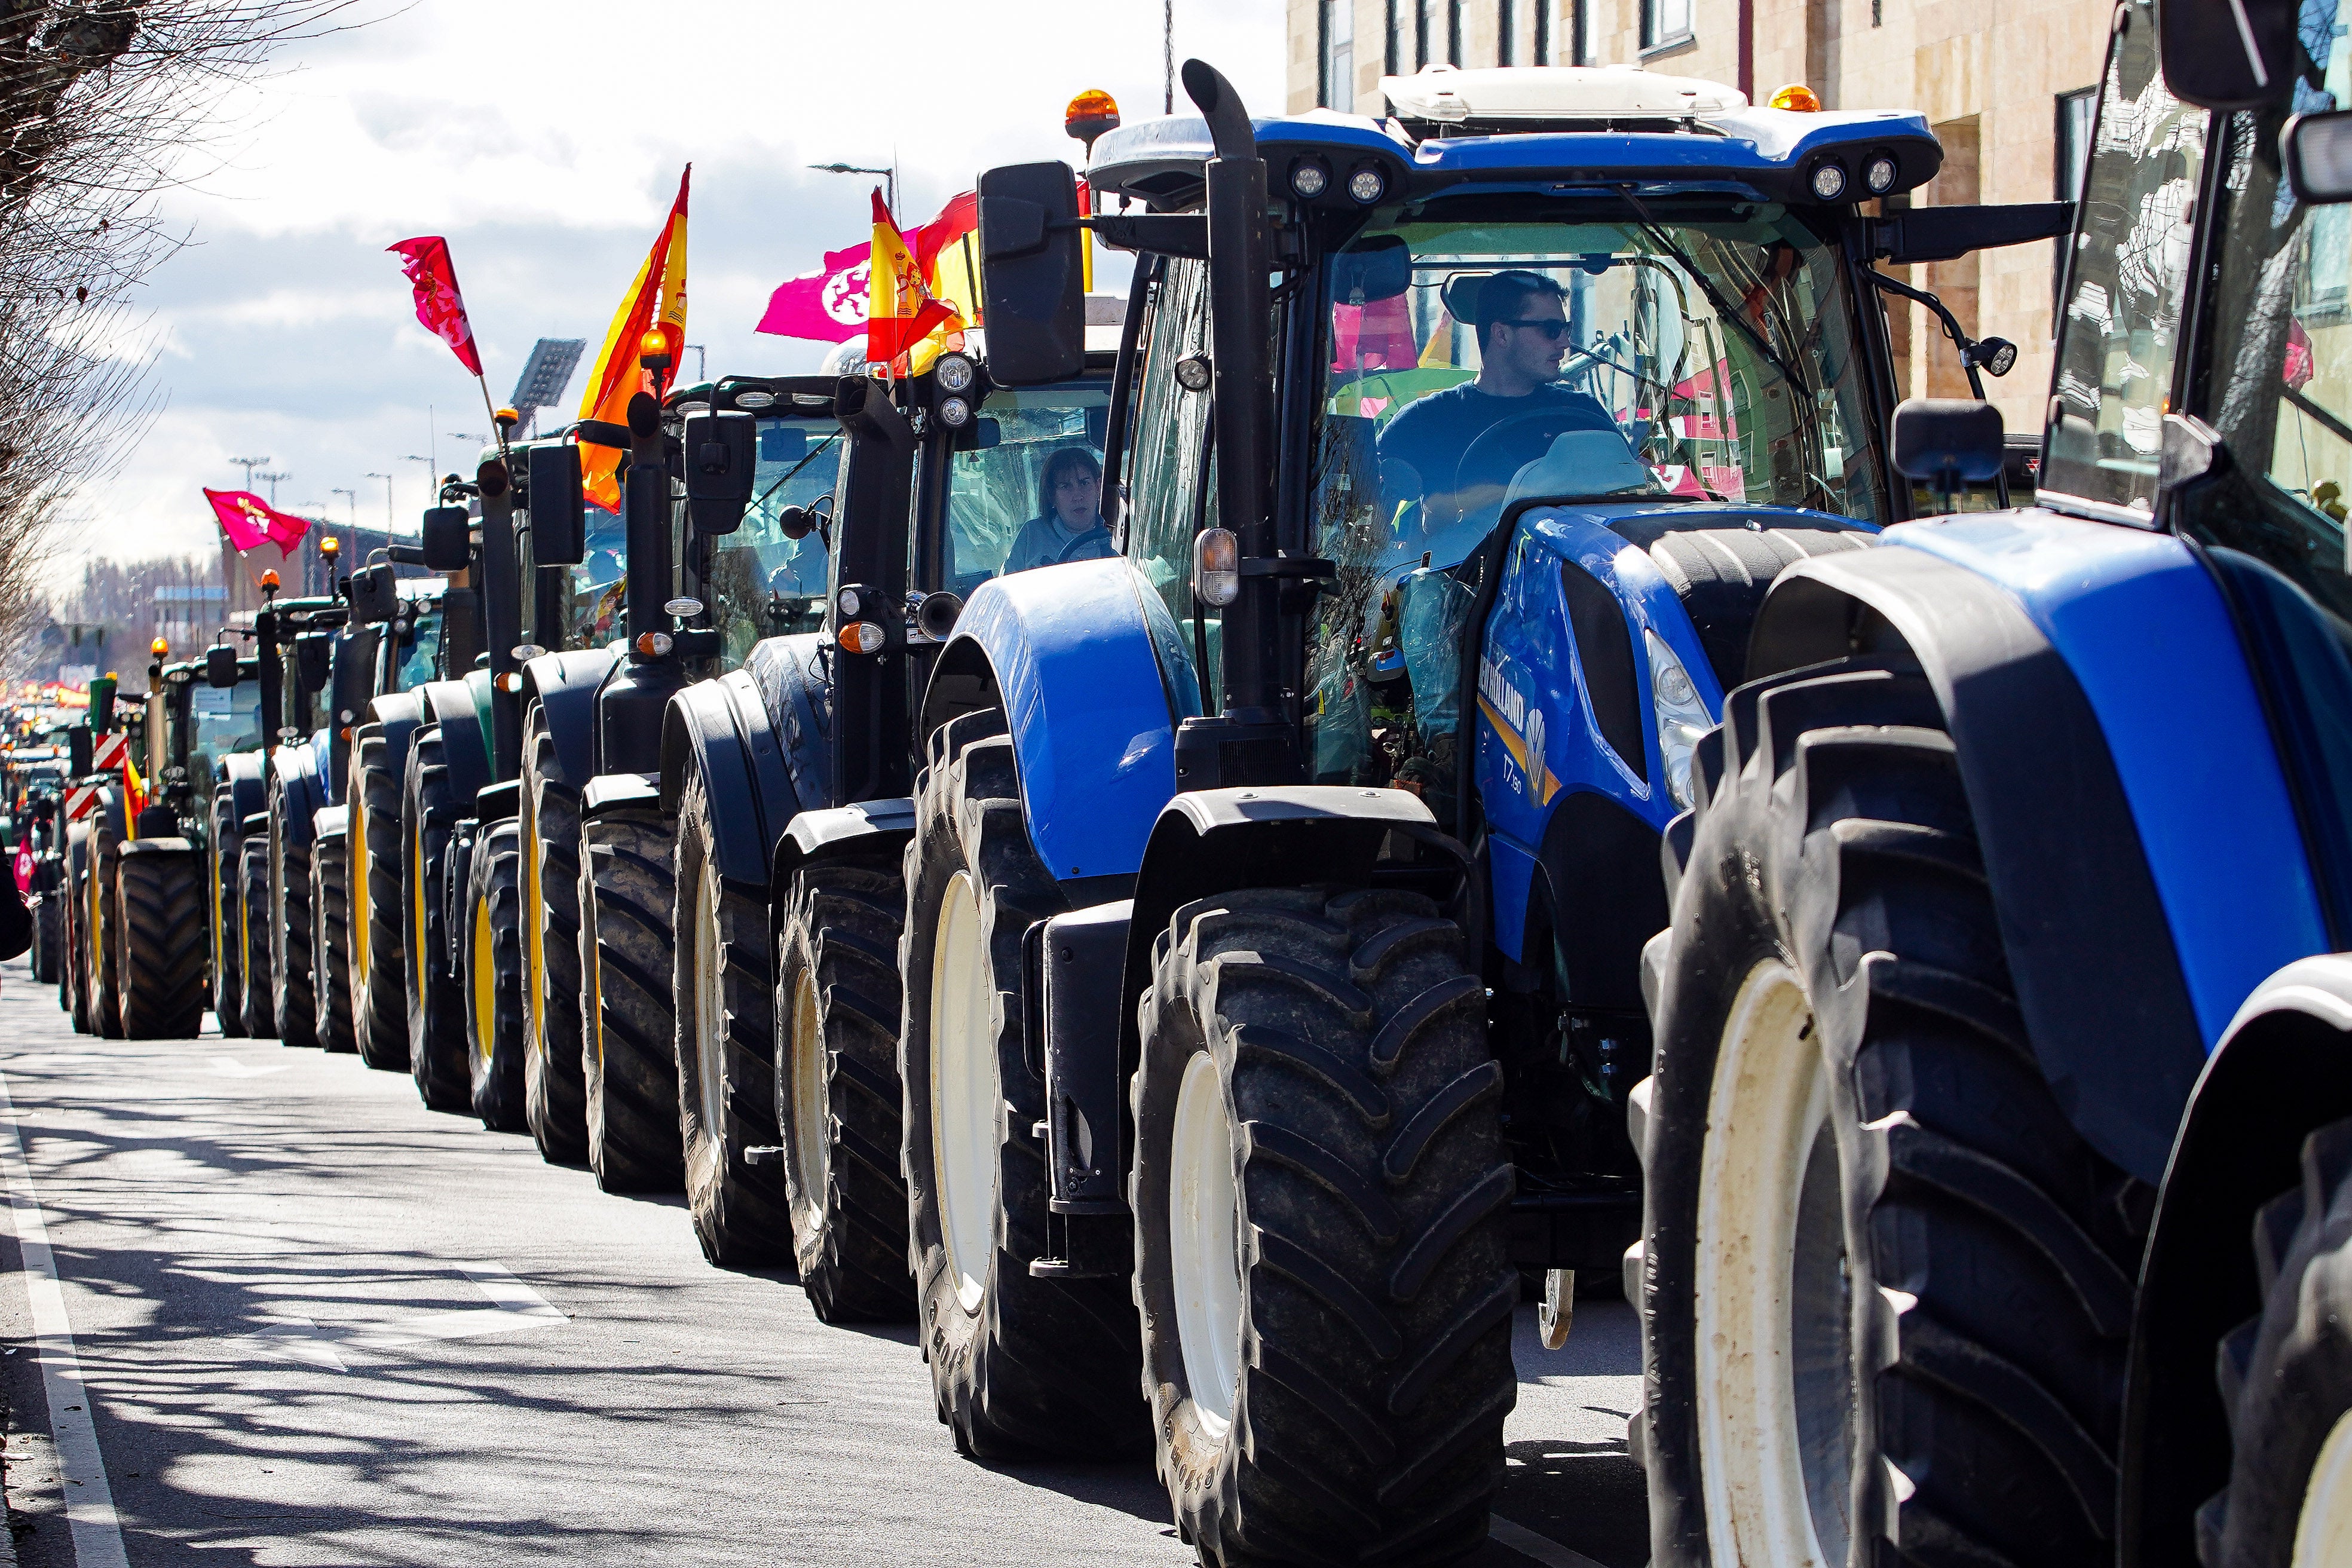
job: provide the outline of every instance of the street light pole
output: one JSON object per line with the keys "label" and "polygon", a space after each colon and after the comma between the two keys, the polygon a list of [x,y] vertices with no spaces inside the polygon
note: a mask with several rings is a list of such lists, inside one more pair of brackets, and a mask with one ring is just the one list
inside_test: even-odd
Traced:
{"label": "street light pole", "polygon": [[256,458],[232,458],[226,460],[233,465],[241,466],[245,470],[245,490],[249,494],[252,490],[256,469],[263,467],[272,460],[268,456]]}
{"label": "street light pole", "polygon": [[356,521],[356,495],[355,489],[334,488],[331,492],[344,497],[347,503],[347,531],[343,542],[343,554],[353,557],[353,563],[358,564],[353,552],[355,546]]}
{"label": "street light pole", "polygon": [[254,473],[250,478],[268,482],[270,488],[269,503],[273,510],[277,507],[276,490],[278,482],[291,476],[289,470]]}
{"label": "street light pole", "polygon": [[362,477],[383,479],[386,487],[385,492],[387,525],[386,531],[388,536],[394,531],[394,517],[393,489],[393,477],[387,473],[371,471]]}

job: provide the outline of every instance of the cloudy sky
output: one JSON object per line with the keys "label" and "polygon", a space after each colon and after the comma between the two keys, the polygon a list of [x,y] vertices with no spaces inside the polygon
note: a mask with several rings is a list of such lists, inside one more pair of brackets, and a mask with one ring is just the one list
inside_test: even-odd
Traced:
{"label": "cloudy sky", "polygon": [[[903,221],[920,222],[988,164],[1077,154],[1059,127],[1066,100],[1089,86],[1111,90],[1131,120],[1158,112],[1161,98],[1160,0],[722,0],[688,6],[600,0],[420,0],[384,21],[290,50],[274,77],[226,106],[230,129],[165,209],[194,238],[142,290],[158,346],[153,382],[169,403],[116,477],[83,496],[73,547],[124,559],[211,549],[217,533],[198,491],[243,482],[234,457],[269,458],[280,505],[343,519],[352,490],[362,523],[383,525],[388,472],[399,526],[411,529],[426,496],[426,454],[446,472],[465,464],[488,425],[479,394],[447,350],[417,324],[390,242],[425,233],[448,237],[495,398],[507,397],[533,341],[543,336],[599,340],[691,159],[689,342],[706,346],[710,373],[812,371],[826,347],[752,331],[772,286],[866,237],[866,179],[807,172],[808,163],[898,163]],[[1175,48],[1216,63],[1262,113],[1280,101],[1282,16],[1280,0],[1175,0]],[[566,395],[576,405],[585,363]]]}

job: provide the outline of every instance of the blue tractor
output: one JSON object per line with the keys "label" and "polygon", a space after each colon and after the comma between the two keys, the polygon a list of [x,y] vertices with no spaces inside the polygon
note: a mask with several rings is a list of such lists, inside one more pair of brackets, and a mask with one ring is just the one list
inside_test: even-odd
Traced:
{"label": "blue tractor", "polygon": [[[1956,1563],[2277,1565],[2352,1562],[2352,594],[2343,529],[2352,469],[2352,321],[2343,302],[2352,205],[2352,49],[2333,0],[2125,0],[2115,15],[2085,190],[2070,250],[2035,510],[1940,518],[1887,530],[1878,549],[1793,563],[1771,588],[1748,637],[1745,677],[1695,755],[1696,806],[1666,833],[1672,923],[1645,951],[1656,1051],[1633,1114],[1647,1172],[1645,1237],[1625,1265],[1644,1312],[1645,1400],[1632,1432],[1648,1475],[1656,1564]],[[1897,412],[1893,440],[1904,468],[1943,485],[1997,462],[1999,422],[1979,406],[1922,405]]]}
{"label": "blue tractor", "polygon": [[1528,1277],[1610,1276],[1638,1230],[1642,1186],[1623,1107],[1650,1055],[1638,955],[1667,912],[1654,869],[1663,826],[1688,803],[1694,748],[1746,669],[1749,622],[1770,581],[1791,563],[1849,560],[1911,509],[1884,440],[1895,395],[1873,258],[1924,259],[2058,231],[2063,209],[1952,208],[1882,223],[1858,207],[1930,179],[1942,154],[1918,116],[1759,110],[1713,84],[1620,70],[1437,71],[1386,82],[1391,117],[1253,121],[1219,74],[1196,61],[1183,74],[1201,117],[1129,126],[1094,145],[1085,214],[1060,163],[994,169],[980,184],[992,377],[1014,387],[1074,373],[1082,233],[1140,254],[1110,411],[1104,505],[1122,554],[996,579],[975,590],[924,691],[901,967],[908,1246],[939,1412],[966,1451],[1153,1449],[1181,1530],[1207,1563],[1444,1562],[1483,1537],[1516,1387],[1508,1327]]}

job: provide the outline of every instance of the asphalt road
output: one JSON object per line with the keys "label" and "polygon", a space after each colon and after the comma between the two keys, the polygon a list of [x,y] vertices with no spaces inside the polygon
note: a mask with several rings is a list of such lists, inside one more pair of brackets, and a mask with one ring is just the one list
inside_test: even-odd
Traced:
{"label": "asphalt road", "polygon": [[[31,1568],[110,1568],[128,1563],[456,1563],[1189,1564],[1148,1463],[983,1465],[958,1458],[936,1417],[910,1328],[848,1331],[818,1324],[789,1276],[722,1272],[703,1263],[680,1202],[600,1195],[586,1173],[544,1165],[529,1142],[422,1108],[407,1078],[265,1041],[121,1042],[79,1037],[20,961],[0,967],[0,1165],[14,1215],[0,1239],[0,1384],[9,1404],[5,1485],[21,1560]],[[1519,1321],[1520,1393],[1496,1536],[1473,1562],[1496,1568],[1633,1568],[1647,1557],[1640,1474],[1623,1453],[1623,1419],[1639,1388],[1636,1325],[1621,1302],[1586,1302],[1567,1351],[1538,1349],[1528,1308]]]}

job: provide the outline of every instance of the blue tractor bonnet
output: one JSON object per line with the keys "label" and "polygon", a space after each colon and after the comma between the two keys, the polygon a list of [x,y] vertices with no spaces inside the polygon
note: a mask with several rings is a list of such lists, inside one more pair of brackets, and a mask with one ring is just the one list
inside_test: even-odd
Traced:
{"label": "blue tractor bonnet", "polygon": [[[1745,106],[1685,120],[1668,129],[1561,129],[1443,136],[1413,142],[1392,121],[1318,110],[1298,117],[1261,119],[1253,122],[1276,191],[1289,190],[1288,170],[1302,157],[1318,160],[1334,174],[1312,206],[1353,207],[1349,175],[1369,166],[1382,175],[1375,203],[1403,194],[1423,198],[1468,180],[1486,184],[1525,182],[1564,195],[1571,187],[1622,184],[1683,191],[1713,186],[1777,200],[1822,205],[1811,182],[1825,163],[1840,165],[1843,202],[1909,191],[1935,177],[1942,149],[1918,113],[1798,111]],[[1097,142],[1087,174],[1091,191],[1126,195],[1163,209],[1195,205],[1213,146],[1205,120],[1178,117],[1143,121],[1106,133]],[[1861,174],[1865,163],[1880,153],[1892,156],[1894,182],[1879,193],[1867,189]]]}

